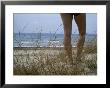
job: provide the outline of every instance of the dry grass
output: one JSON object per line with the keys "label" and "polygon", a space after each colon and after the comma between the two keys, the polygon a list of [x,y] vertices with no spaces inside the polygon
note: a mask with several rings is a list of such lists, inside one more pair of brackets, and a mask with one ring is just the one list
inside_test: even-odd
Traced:
{"label": "dry grass", "polygon": [[[95,43],[91,43],[91,45],[88,45],[88,46],[84,48],[82,55],[82,62],[78,63],[80,64],[74,65],[70,65],[68,61],[68,59],[65,55],[63,49],[60,48],[56,49],[49,48],[41,49],[43,48],[37,49],[38,48],[30,49],[14,49],[14,75],[96,75],[97,73],[97,48]],[[73,54],[73,60],[75,60],[75,54]],[[76,51],[74,48],[73,51]]]}

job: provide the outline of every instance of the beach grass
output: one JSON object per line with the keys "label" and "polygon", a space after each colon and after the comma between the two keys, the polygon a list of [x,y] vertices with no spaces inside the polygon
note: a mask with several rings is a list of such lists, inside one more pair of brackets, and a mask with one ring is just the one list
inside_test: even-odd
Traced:
{"label": "beach grass", "polygon": [[[74,65],[69,64],[69,63],[68,59],[64,53],[64,49],[59,47],[49,48],[35,48],[37,47],[27,48],[28,47],[22,48],[23,47],[14,48],[14,59],[13,64],[14,62],[13,73],[15,75],[96,75],[97,73],[97,50],[96,41],[91,41],[91,44],[87,45],[84,48],[82,54],[82,62],[77,65],[78,66]],[[76,54],[74,52],[73,57],[73,62],[75,59]],[[76,52],[76,48],[73,48],[73,51]]]}

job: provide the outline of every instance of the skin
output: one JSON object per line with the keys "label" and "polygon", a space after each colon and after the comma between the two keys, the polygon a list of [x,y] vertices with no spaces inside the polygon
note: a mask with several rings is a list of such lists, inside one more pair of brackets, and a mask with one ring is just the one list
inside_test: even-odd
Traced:
{"label": "skin", "polygon": [[79,61],[81,60],[81,55],[83,48],[85,40],[86,28],[86,14],[84,13],[77,14],[75,13],[62,13],[60,14],[61,16],[64,28],[64,45],[65,53],[68,57],[70,64],[73,64],[72,53],[71,37],[72,31],[72,24],[73,16],[74,14],[74,19],[78,27],[79,34],[79,38],[77,44],[77,53],[76,60]]}

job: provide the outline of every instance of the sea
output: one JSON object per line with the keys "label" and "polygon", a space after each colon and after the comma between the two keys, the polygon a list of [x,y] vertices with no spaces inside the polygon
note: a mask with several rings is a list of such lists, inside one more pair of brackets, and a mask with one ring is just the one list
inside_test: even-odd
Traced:
{"label": "sea", "polygon": [[[54,34],[50,33],[14,33],[13,36],[13,43],[14,47],[63,47],[64,45],[63,41],[64,43],[64,34],[58,34],[52,33]],[[90,42],[93,41],[97,39],[97,35],[95,34],[86,34],[85,42],[84,46],[85,45],[92,43]],[[78,34],[72,34],[71,37],[71,41],[72,47],[76,47],[76,46],[79,36]]]}

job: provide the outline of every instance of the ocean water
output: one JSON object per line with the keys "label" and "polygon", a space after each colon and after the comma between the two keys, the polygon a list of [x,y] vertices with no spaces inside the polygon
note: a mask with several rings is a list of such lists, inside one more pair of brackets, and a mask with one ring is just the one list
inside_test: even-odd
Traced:
{"label": "ocean water", "polygon": [[[14,47],[63,47],[64,45],[63,44],[64,38],[64,34],[57,34],[43,33],[14,33],[13,38],[13,43]],[[95,34],[87,34],[86,37],[85,41],[85,45],[91,43],[91,41],[95,39],[96,41],[97,35]],[[71,39],[72,47],[76,47],[76,44],[78,40],[78,34],[73,34],[71,35],[72,41]]]}

